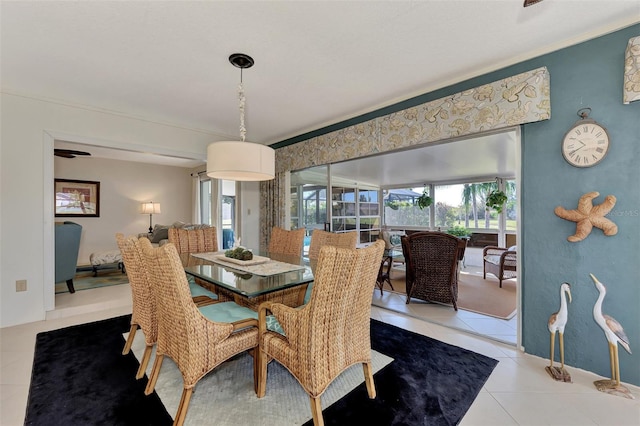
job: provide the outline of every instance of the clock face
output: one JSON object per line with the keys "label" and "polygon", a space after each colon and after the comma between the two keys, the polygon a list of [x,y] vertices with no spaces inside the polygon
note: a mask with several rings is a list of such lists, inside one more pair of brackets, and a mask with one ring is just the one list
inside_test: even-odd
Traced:
{"label": "clock face", "polygon": [[576,123],[566,134],[563,140],[562,147],[562,153],[566,161],[570,164],[576,167],[590,167],[595,165],[602,161],[606,155],[609,148],[609,137],[606,129],[595,122],[591,120],[584,120]]}

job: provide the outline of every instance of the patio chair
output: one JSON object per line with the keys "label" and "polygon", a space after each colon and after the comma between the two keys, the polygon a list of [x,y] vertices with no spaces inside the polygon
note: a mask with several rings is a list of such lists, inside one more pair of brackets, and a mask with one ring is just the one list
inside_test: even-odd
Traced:
{"label": "patio chair", "polygon": [[[326,246],[321,249],[315,271],[315,281],[309,303],[300,308],[292,308],[285,305],[269,302],[261,304],[259,312],[260,342],[258,385],[258,398],[266,394],[267,362],[272,358],[287,368],[298,381],[309,396],[314,425],[323,425],[323,419],[320,398],[328,386],[349,366],[362,362],[369,399],[376,397],[371,364],[371,348],[370,325],[371,300],[384,247],[384,242],[380,240],[370,246],[362,249],[348,249]],[[266,328],[267,311],[271,311],[282,327],[284,335]]]}
{"label": "patio chair", "polygon": [[460,261],[462,247],[460,239],[452,235],[440,232],[418,232],[402,238],[402,246],[406,264],[406,287],[407,295],[406,304],[410,303],[411,298],[421,299],[426,301],[451,304],[457,312],[458,282],[458,265]]}
{"label": "patio chair", "polygon": [[506,279],[517,278],[517,247],[513,246],[508,248],[503,248],[495,246],[486,246],[483,250],[483,278],[486,279],[486,274],[490,273],[498,278],[500,288],[502,288],[502,281]]}

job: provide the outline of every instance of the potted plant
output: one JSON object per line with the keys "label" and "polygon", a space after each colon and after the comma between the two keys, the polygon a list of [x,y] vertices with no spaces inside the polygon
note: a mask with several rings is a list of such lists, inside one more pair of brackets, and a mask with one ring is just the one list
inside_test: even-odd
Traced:
{"label": "potted plant", "polygon": [[497,213],[501,213],[504,205],[507,200],[507,196],[503,191],[499,190],[494,190],[489,194],[487,198],[486,205],[488,209],[494,209]]}
{"label": "potted plant", "polygon": [[427,193],[426,185],[421,196],[420,195],[417,199],[417,204],[418,206],[421,210],[425,208],[430,206],[433,202],[433,200]]}
{"label": "potted plant", "polygon": [[466,228],[462,226],[458,225],[457,225],[450,228],[446,231],[448,234],[453,235],[459,237],[467,237],[470,235],[470,231]]}

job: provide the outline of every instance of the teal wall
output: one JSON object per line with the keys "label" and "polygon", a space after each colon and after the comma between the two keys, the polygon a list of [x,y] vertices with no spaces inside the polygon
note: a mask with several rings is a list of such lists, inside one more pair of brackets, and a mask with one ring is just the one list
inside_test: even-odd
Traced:
{"label": "teal wall", "polygon": [[[640,34],[640,23],[613,33],[404,101],[385,108],[274,144],[274,149],[383,115],[543,66],[548,68],[551,80],[551,119],[522,126],[521,224],[522,228],[520,251],[522,258],[522,302],[523,344],[525,352],[549,358],[549,336],[547,321],[550,315],[558,310],[560,302],[559,289],[562,282],[571,282],[573,301],[569,307],[569,318],[565,333],[565,361],[568,365],[591,371],[606,377],[610,375],[608,346],[604,334],[593,319],[592,308],[599,294],[588,274],[592,273],[608,287],[602,311],[620,321],[629,339],[634,354],[630,355],[620,347],[620,365],[622,381],[640,386],[640,101],[627,105],[622,105],[622,88],[624,53],[629,39]],[[607,128],[611,139],[611,147],[603,162],[591,168],[582,169],[574,168],[564,161],[560,148],[562,136],[578,118],[577,111],[584,106],[592,109],[591,117]],[[568,243],[565,238],[575,232],[575,224],[559,218],[552,212],[559,204],[568,209],[576,208],[579,197],[589,191],[598,191],[602,195],[593,202],[598,205],[606,195],[614,194],[618,202],[608,217],[618,225],[619,231],[615,236],[605,237],[600,229],[594,229],[588,238],[578,243]]]}
{"label": "teal wall", "polygon": [[[569,308],[569,318],[565,334],[565,360],[568,364],[606,376],[610,375],[608,347],[604,334],[593,319],[592,308],[599,295],[588,273],[592,273],[608,288],[602,311],[619,321],[629,338],[634,355],[630,355],[620,347],[619,359],[622,380],[640,386],[640,101],[627,105],[622,104],[622,89],[624,54],[629,38],[640,35],[640,24],[620,31],[526,62],[527,67],[547,66],[551,77],[551,120],[524,126],[522,160],[523,298],[523,344],[528,353],[548,357],[549,339],[546,324],[548,317],[559,307],[559,286],[564,281],[571,283],[573,300]],[[611,139],[611,147],[604,161],[592,168],[580,169],[567,165],[560,152],[560,142],[565,132],[578,118],[575,112],[582,107],[592,107],[591,117],[606,127]],[[558,204],[573,210],[581,194],[595,190],[601,194],[594,202],[599,204],[605,195],[614,194],[618,201],[609,216],[618,226],[618,235],[607,237],[598,229],[594,229],[588,238],[578,243],[568,243],[565,238],[575,232],[575,224],[556,217],[552,211]]]}

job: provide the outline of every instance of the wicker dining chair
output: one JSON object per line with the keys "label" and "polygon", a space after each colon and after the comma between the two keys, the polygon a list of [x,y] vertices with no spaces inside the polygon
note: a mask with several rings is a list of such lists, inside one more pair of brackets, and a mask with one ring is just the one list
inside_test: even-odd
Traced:
{"label": "wicker dining chair", "polygon": [[217,234],[216,227],[212,226],[211,227],[196,229],[168,228],[168,240],[175,245],[178,253],[192,253],[213,252],[218,251]]}
{"label": "wicker dining chair", "polygon": [[407,295],[406,304],[410,303],[411,298],[453,305],[453,307],[457,312],[458,282],[458,267],[463,251],[461,252],[464,242],[460,239],[450,234],[439,232],[418,232],[401,238],[403,252],[406,263],[406,289]]}
{"label": "wicker dining chair", "polygon": [[302,228],[295,230],[286,230],[282,228],[273,226],[268,248],[269,254],[274,253],[301,257],[304,245],[304,238],[306,230]]}
{"label": "wicker dining chair", "polygon": [[[366,248],[356,250],[326,246],[321,249],[314,274],[315,280],[309,303],[300,308],[292,308],[285,305],[269,302],[261,304],[259,312],[260,342],[258,385],[258,398],[266,394],[267,362],[271,357],[287,368],[299,382],[310,398],[312,417],[316,426],[324,424],[320,398],[331,382],[350,366],[359,363],[363,364],[366,387],[370,398],[375,398],[376,394],[371,365],[371,349],[370,326],[371,301],[384,248],[384,242],[380,240]],[[281,325],[284,334],[267,330],[266,323],[268,312],[272,313]]]}
{"label": "wicker dining chair", "polygon": [[312,232],[308,256],[310,260],[314,260],[318,259],[319,254],[321,247],[328,245],[336,247],[355,249],[358,238],[358,233],[356,232],[333,233],[317,229]]}
{"label": "wicker dining chair", "polygon": [[187,281],[181,261],[174,245],[170,243],[154,249],[149,242],[140,241],[144,259],[147,264],[152,284],[158,290],[158,340],[155,359],[145,393],[150,394],[154,391],[164,357],[168,356],[176,363],[183,377],[183,392],[174,421],[174,425],[183,425],[193,390],[199,380],[216,367],[230,358],[245,351],[252,351],[254,358],[254,391],[257,391],[257,354],[255,349],[258,344],[257,312],[230,302],[224,302],[197,308],[191,298]]}
{"label": "wicker dining chair", "polygon": [[117,232],[116,238],[127,273],[132,294],[132,305],[131,328],[122,353],[124,355],[129,354],[137,329],[140,328],[144,334],[146,346],[136,376],[137,380],[144,376],[151,354],[153,347],[156,343],[158,330],[156,297],[152,290],[149,277],[142,257],[137,237],[126,237],[122,234]]}
{"label": "wicker dining chair", "polygon": [[[196,229],[168,228],[168,241],[174,244],[178,253],[194,253],[213,252],[218,251],[216,227],[209,227]],[[210,286],[206,289],[204,288],[207,284],[190,275],[186,278],[188,278],[190,288],[195,302],[200,305],[211,303],[216,300],[223,301],[234,300],[228,293],[216,294]],[[190,259],[186,262],[188,263],[193,259]]]}

